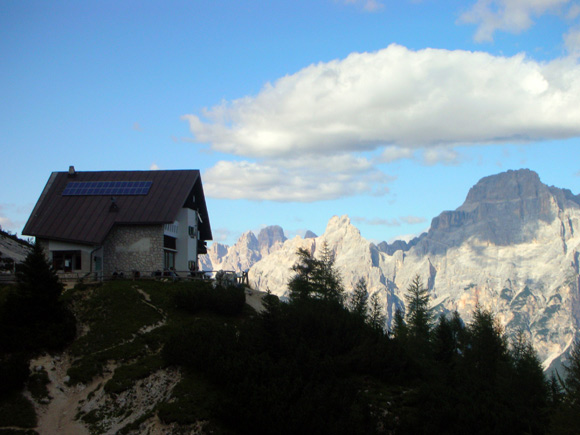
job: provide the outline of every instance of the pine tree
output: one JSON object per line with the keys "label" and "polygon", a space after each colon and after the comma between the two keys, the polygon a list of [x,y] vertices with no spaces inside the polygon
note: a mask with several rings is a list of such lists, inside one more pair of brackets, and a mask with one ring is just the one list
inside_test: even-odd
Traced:
{"label": "pine tree", "polygon": [[[563,381],[559,376],[560,382],[564,390],[563,397],[557,397],[562,401],[556,407],[556,411],[553,418],[551,432],[554,434],[564,434],[568,435],[577,434],[580,426],[580,340],[577,339],[569,355],[568,360],[564,365],[565,372]],[[558,390],[555,386],[553,389]],[[552,396],[556,395],[552,392]]]}
{"label": "pine tree", "polygon": [[74,338],[76,331],[74,315],[64,306],[60,299],[63,288],[52,266],[48,261],[41,246],[36,243],[24,261],[17,276],[18,282],[14,291],[9,294],[5,303],[1,318],[0,333],[0,346],[9,351],[30,351],[35,352],[44,349],[57,349]]}
{"label": "pine tree", "polygon": [[385,325],[386,317],[383,311],[383,307],[380,301],[378,293],[372,293],[374,294],[370,297],[369,306],[368,324],[376,330],[383,331]]}
{"label": "pine tree", "polygon": [[349,302],[349,307],[351,312],[363,319],[366,319],[368,315],[368,301],[369,297],[366,282],[364,278],[361,278],[356,285]]}
{"label": "pine tree", "polygon": [[408,333],[408,329],[404,319],[404,314],[401,308],[397,307],[393,319],[393,325],[392,332],[394,336],[397,340],[404,341],[406,340]]}
{"label": "pine tree", "polygon": [[410,337],[416,341],[423,343],[428,343],[433,321],[433,315],[429,306],[430,302],[430,297],[427,289],[423,285],[420,276],[416,275],[412,282],[409,286],[405,297],[407,302],[407,326]]}
{"label": "pine tree", "polygon": [[321,259],[314,258],[306,249],[299,248],[297,252],[298,257],[298,261],[291,269],[297,273],[289,282],[290,297],[292,301],[304,300],[310,298],[322,299],[335,302],[342,303],[343,301],[344,290],[340,276],[334,267],[334,258],[331,251],[325,241],[321,250]]}

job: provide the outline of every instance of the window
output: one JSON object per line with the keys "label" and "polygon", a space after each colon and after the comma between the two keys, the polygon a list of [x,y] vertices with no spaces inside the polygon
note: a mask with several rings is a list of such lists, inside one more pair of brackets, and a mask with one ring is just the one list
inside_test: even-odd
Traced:
{"label": "window", "polygon": [[176,250],[176,239],[177,238],[166,235],[164,235],[164,248],[174,250]]}
{"label": "window", "polygon": [[82,256],[80,250],[76,250],[74,251],[52,251],[53,264],[54,270],[59,271],[70,272],[74,270],[82,270]]}
{"label": "window", "polygon": [[165,250],[164,253],[164,269],[168,270],[170,269],[174,269],[175,267],[175,252],[173,252]]}
{"label": "window", "polygon": [[198,238],[198,234],[197,230],[195,226],[189,226],[188,228],[189,236],[192,238]]}

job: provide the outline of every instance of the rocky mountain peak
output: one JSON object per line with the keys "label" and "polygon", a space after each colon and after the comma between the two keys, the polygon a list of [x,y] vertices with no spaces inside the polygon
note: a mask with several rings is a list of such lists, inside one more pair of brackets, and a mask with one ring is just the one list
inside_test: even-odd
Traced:
{"label": "rocky mountain peak", "polygon": [[543,195],[549,194],[548,188],[541,182],[537,173],[528,169],[521,169],[519,170],[512,170],[483,178],[474,186],[470,189],[464,204],[459,208],[463,210],[468,210],[477,205],[485,202],[518,201],[536,198]]}
{"label": "rocky mountain peak", "polygon": [[252,231],[248,231],[242,234],[242,235],[235,245],[247,247],[245,248],[249,249],[259,249],[259,244],[258,240],[255,235]]}
{"label": "rocky mountain peak", "polygon": [[272,226],[268,226],[264,228],[259,232],[257,240],[258,240],[259,250],[262,256],[267,255],[274,250],[278,249],[287,239],[282,228],[276,224]]}
{"label": "rocky mountain peak", "polygon": [[309,230],[308,229],[305,233],[303,238],[305,239],[314,238],[318,237],[315,233]]}
{"label": "rocky mountain peak", "polygon": [[541,182],[538,174],[528,169],[514,170],[483,178],[471,188],[464,203],[454,211],[445,211],[433,219],[428,235],[422,242],[424,252],[441,252],[453,246],[458,246],[470,238],[474,238],[500,246],[504,246],[526,242],[537,239],[540,221],[550,225],[557,217],[561,209],[559,204],[566,200],[565,195],[560,189],[550,188]]}
{"label": "rocky mountain peak", "polygon": [[360,237],[360,231],[352,224],[350,219],[348,215],[341,216],[334,216],[330,219],[328,223],[323,237],[327,239],[337,239],[344,238],[348,234]]}

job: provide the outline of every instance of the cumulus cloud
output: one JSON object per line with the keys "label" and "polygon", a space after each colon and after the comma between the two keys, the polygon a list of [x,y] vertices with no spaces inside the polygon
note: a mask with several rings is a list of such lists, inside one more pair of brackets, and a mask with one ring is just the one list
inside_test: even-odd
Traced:
{"label": "cumulus cloud", "polygon": [[[558,12],[562,11],[564,7],[570,4],[570,0],[477,0],[471,9],[461,15],[460,21],[475,24],[478,26],[474,39],[479,42],[493,40],[493,33],[498,30],[514,33],[519,33],[529,28],[533,23],[533,19],[548,12]],[[568,16],[573,15],[577,12],[574,4],[568,12]]]}
{"label": "cumulus cloud", "polygon": [[[339,155],[326,158],[304,158],[284,160],[273,160],[265,162],[235,161],[221,161],[204,173],[204,188],[208,195],[217,198],[241,199],[246,198],[261,200],[308,202],[332,199],[366,193],[376,193],[376,186],[384,186],[390,179],[381,172],[371,167],[367,160],[345,155]],[[383,193],[389,190],[383,189]]]}
{"label": "cumulus cloud", "polygon": [[426,149],[423,153],[422,157],[422,161],[424,165],[431,166],[441,163],[447,165],[455,165],[459,164],[460,158],[458,152],[452,148],[442,146],[440,147],[435,147]]}
{"label": "cumulus cloud", "polygon": [[455,146],[520,143],[580,136],[580,65],[571,57],[543,63],[527,58],[524,54],[508,57],[459,50],[427,49],[416,51],[394,44],[382,50],[371,53],[353,53],[344,59],[315,64],[266,85],[258,94],[223,103],[197,114],[185,115],[197,143],[205,144],[211,151],[237,156],[233,161],[221,161],[203,176],[210,195],[222,198],[247,198],[286,201],[314,201],[364,193],[385,194],[388,181],[378,166],[401,159],[417,158],[424,164],[457,164],[461,160]]}
{"label": "cumulus cloud", "polygon": [[413,157],[414,153],[412,149],[396,146],[390,145],[392,146],[386,146],[382,152],[379,161],[388,163],[402,159],[407,159]]}
{"label": "cumulus cloud", "polygon": [[564,36],[564,43],[569,54],[576,58],[580,57],[580,28],[574,28],[567,32]]}
{"label": "cumulus cloud", "polygon": [[264,87],[257,96],[244,98],[220,105],[205,111],[205,121],[196,115],[185,115],[197,142],[210,143],[213,150],[242,156],[263,157],[287,157],[299,153],[322,154],[371,150],[390,145],[409,149],[448,144],[475,144],[571,137],[580,134],[580,109],[576,103],[580,94],[580,68],[576,63],[559,61],[544,64],[528,59],[522,54],[511,57],[494,56],[487,53],[430,49],[415,51],[394,44],[375,53],[353,53],[345,59],[312,65]]}

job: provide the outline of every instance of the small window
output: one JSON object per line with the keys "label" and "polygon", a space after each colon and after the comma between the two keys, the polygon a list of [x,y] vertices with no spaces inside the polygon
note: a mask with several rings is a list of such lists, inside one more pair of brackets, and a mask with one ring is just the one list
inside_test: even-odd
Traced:
{"label": "small window", "polygon": [[175,267],[175,253],[170,251],[164,251],[164,269],[168,270],[176,268]]}
{"label": "small window", "polygon": [[174,250],[176,250],[176,238],[170,236],[164,235],[164,248]]}
{"label": "small window", "polygon": [[82,270],[82,256],[80,250],[73,251],[52,251],[53,264],[54,270],[59,271],[70,272],[74,270]]}
{"label": "small window", "polygon": [[188,228],[189,236],[192,238],[196,238],[197,236],[197,231],[195,226],[189,226]]}

